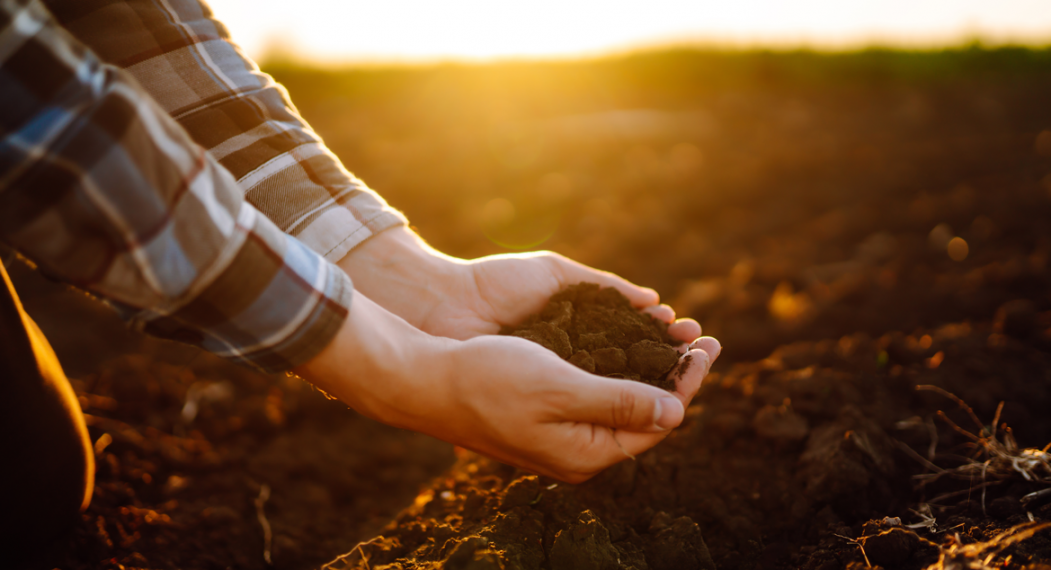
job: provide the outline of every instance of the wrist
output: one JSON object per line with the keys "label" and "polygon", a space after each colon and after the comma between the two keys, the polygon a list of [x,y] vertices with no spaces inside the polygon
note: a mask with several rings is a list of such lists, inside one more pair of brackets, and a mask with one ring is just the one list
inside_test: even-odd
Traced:
{"label": "wrist", "polygon": [[463,273],[465,266],[461,261],[445,255],[430,247],[417,235],[407,227],[399,226],[378,234],[344,256],[337,264],[352,279],[356,291],[361,292],[381,306],[402,318],[415,327],[422,328],[430,312],[448,300],[448,292]]}
{"label": "wrist", "polygon": [[354,298],[350,312],[334,338],[317,356],[293,371],[325,392],[347,404],[364,415],[397,427],[421,430],[420,420],[434,408],[440,408],[449,400],[451,363],[457,341],[427,335],[358,292]]}

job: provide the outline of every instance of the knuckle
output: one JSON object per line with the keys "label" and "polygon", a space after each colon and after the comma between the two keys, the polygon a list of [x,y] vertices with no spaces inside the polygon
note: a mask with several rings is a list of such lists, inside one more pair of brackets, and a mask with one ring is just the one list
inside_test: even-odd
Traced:
{"label": "knuckle", "polygon": [[701,350],[699,356],[701,361],[706,371],[707,371],[711,364],[711,357],[708,352]]}
{"label": "knuckle", "polygon": [[696,361],[695,364],[701,366],[706,372],[710,364],[710,355],[705,351],[696,349],[689,352]]}
{"label": "knuckle", "polygon": [[629,426],[640,404],[638,397],[630,389],[621,389],[619,395],[614,401],[612,413],[612,422],[615,427]]}

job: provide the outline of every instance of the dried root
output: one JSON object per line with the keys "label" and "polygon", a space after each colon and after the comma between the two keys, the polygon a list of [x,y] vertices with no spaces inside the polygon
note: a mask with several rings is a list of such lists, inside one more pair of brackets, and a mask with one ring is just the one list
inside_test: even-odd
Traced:
{"label": "dried root", "polygon": [[[922,458],[916,452],[911,453],[933,472],[915,476],[921,486],[947,476],[972,482],[981,481],[981,485],[984,509],[985,488],[990,484],[1020,476],[1027,482],[1051,486],[1051,454],[1048,449],[1020,448],[1006,424],[999,426],[1003,403],[998,406],[991,426],[984,426],[969,406],[955,395],[939,387],[928,385],[921,385],[916,389],[936,392],[949,398],[968,414],[977,428],[977,434],[964,429],[954,422],[941,410],[937,415],[954,430],[969,439],[972,452],[965,463],[955,468],[943,469]],[[1027,502],[1045,495],[1049,490],[1045,489],[1027,495]]]}
{"label": "dried root", "polygon": [[1007,530],[988,541],[962,545],[958,535],[954,540],[952,544],[941,549],[941,553],[937,563],[928,567],[927,570],[994,570],[994,568],[1001,568],[1002,564],[993,564],[996,559],[1004,550],[1029,538],[1038,533],[1051,527],[1051,523],[1034,523],[1030,522],[1015,526]]}

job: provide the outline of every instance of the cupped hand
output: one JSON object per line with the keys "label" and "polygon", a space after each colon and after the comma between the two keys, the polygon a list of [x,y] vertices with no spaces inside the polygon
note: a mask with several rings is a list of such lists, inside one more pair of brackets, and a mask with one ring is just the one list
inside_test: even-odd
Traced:
{"label": "cupped hand", "polygon": [[685,409],[698,390],[720,348],[714,338],[700,340],[684,354],[675,373],[676,390],[669,392],[638,382],[605,378],[587,373],[565,362],[549,351],[530,342],[512,337],[483,336],[463,342],[459,355],[464,361],[464,373],[459,379],[459,385],[465,388],[460,400],[472,421],[460,426],[442,426],[452,433],[459,428],[467,428],[451,437],[460,445],[531,472],[550,476],[569,483],[583,482],[611,465],[636,456],[657,444],[683,421]]}
{"label": "cupped hand", "polygon": [[683,420],[685,409],[721,349],[716,340],[702,337],[689,346],[675,372],[676,390],[672,393],[638,382],[609,379],[586,373],[530,341],[508,336],[480,336],[464,341],[430,336],[357,293],[348,318],[331,344],[296,372],[364,414],[385,423],[426,433],[522,468],[577,484],[607,467],[654,446]]}
{"label": "cupped hand", "polygon": [[614,274],[594,269],[551,252],[498,255],[468,261],[447,256],[431,248],[406,227],[389,229],[374,237],[348,254],[338,265],[351,276],[356,288],[382,306],[429,334],[462,340],[497,333],[503,325],[514,325],[542,309],[550,296],[572,284],[590,282],[617,289],[637,308],[669,324],[668,333],[686,345],[701,336],[701,326],[692,319],[677,319],[671,306],[659,304],[659,295],[654,290],[636,285]]}

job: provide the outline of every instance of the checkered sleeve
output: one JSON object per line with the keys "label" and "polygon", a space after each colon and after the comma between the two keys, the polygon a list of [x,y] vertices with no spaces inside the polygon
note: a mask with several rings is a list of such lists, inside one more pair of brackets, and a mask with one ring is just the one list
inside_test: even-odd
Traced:
{"label": "checkered sleeve", "polygon": [[127,70],[190,135],[235,176],[247,200],[280,228],[335,263],[357,245],[384,229],[405,224],[405,218],[342,166],[292,106],[286,91],[265,74],[232,42],[225,27],[215,19],[203,0],[44,0],[59,22],[105,61]]}
{"label": "checkered sleeve", "polygon": [[288,370],[312,358],[329,342],[346,318],[352,294],[352,283],[342,271],[278,227],[246,202],[234,178],[154,102],[125,71],[104,63],[57,25],[40,0],[0,0],[0,238],[53,276],[92,291],[112,301],[149,333],[196,344],[220,355],[269,371]]}

